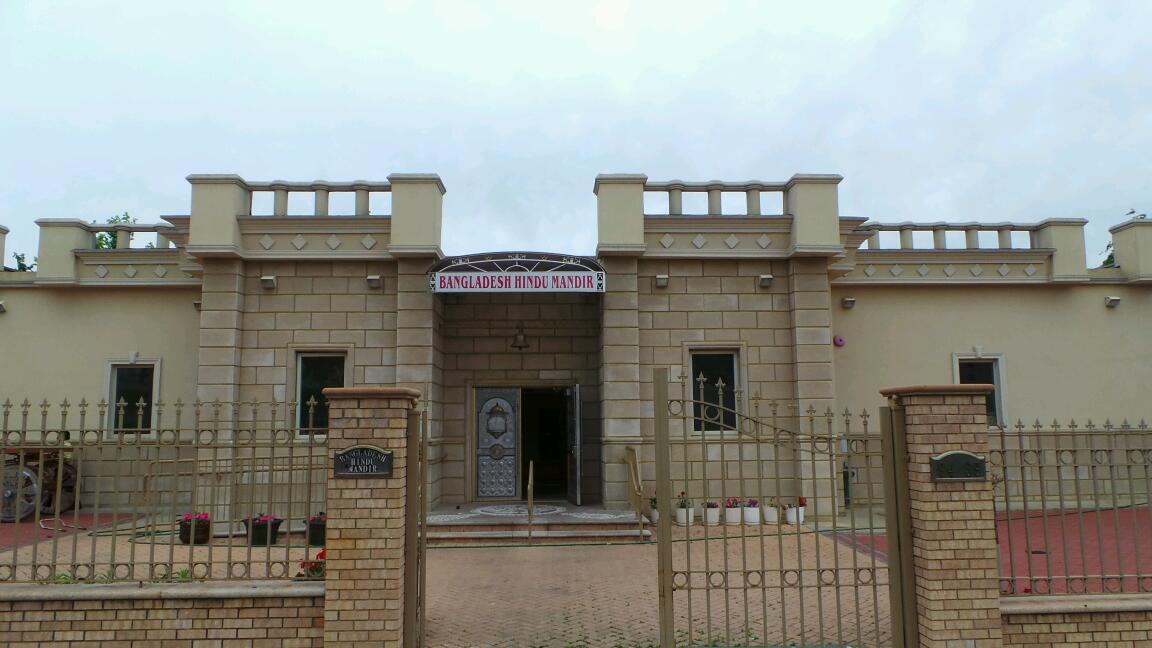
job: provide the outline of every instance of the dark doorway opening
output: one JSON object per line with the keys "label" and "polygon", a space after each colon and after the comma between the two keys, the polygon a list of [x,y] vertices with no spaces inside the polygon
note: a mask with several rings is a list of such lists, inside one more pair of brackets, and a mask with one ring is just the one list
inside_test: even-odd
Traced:
{"label": "dark doorway opening", "polygon": [[563,499],[567,496],[568,467],[567,454],[568,398],[564,387],[550,388],[523,388],[521,394],[521,458],[522,494],[527,495],[529,462],[533,462],[534,480],[534,498],[539,499]]}

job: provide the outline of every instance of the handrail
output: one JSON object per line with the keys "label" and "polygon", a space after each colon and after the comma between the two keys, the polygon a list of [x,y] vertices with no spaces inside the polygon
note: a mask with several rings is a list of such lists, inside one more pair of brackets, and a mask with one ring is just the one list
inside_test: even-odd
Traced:
{"label": "handrail", "polygon": [[[644,529],[643,516],[643,502],[644,494],[639,470],[636,450],[634,446],[626,446],[625,462],[627,466],[632,487],[632,491],[629,495],[636,513],[638,526],[641,536]],[[652,519],[650,510],[649,519]]]}
{"label": "handrail", "polygon": [[530,460],[529,464],[527,488],[527,502],[528,524],[528,543],[532,545],[533,537],[534,497],[534,462]]}

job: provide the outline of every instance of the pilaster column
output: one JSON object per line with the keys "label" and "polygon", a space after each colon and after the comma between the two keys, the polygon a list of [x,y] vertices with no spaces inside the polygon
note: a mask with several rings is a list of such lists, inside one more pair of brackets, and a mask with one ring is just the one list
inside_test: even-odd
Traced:
{"label": "pilaster column", "polygon": [[[639,326],[637,279],[637,257],[607,257],[601,260],[607,273],[606,291],[603,298],[601,338],[601,362],[600,373],[603,433],[604,438],[629,438],[639,442],[641,433]],[[606,481],[615,473],[605,470],[604,499],[607,505],[627,504],[629,485],[625,482]],[[610,443],[603,444],[602,456],[605,466],[623,462],[625,445]]]}
{"label": "pilaster column", "polygon": [[239,400],[239,376],[242,317],[244,306],[244,269],[242,260],[227,258],[206,258],[202,260],[203,267],[198,365],[197,396],[202,400],[209,402],[218,399],[223,402],[233,402]]}
{"label": "pilaster column", "polygon": [[989,439],[984,398],[994,389],[992,385],[947,385],[893,388],[880,391],[889,398],[897,468],[907,470],[908,500],[898,504],[910,511],[911,548],[912,560],[919,645],[923,648],[962,646],[989,647],[1002,646],[998,560],[992,481],[936,482],[931,478],[930,459],[946,451],[961,450],[988,457]]}

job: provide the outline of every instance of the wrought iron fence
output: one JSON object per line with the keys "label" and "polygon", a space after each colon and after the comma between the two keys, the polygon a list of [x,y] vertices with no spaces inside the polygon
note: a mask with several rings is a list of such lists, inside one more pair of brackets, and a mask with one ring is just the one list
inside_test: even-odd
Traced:
{"label": "wrought iron fence", "polygon": [[879,430],[870,429],[868,413],[837,412],[755,399],[746,404],[738,393],[728,397],[724,383],[698,385],[692,390],[684,379],[677,389],[682,396],[670,396],[665,369],[655,371],[657,494],[662,645],[823,645],[892,646],[889,559],[884,503],[885,460]]}
{"label": "wrought iron fence", "polygon": [[109,403],[26,401],[0,405],[0,455],[3,459],[3,489],[0,504],[0,580],[68,583],[322,577],[326,486],[326,430],[299,426],[298,413],[310,426],[321,403],[233,402]]}
{"label": "wrought iron fence", "polygon": [[1152,557],[1152,527],[1149,495],[1152,491],[1152,432],[1146,422],[1096,425],[1089,421],[1078,425],[1074,420],[1066,424],[1018,423],[1000,429],[992,436],[989,462],[994,483],[997,535],[1000,557],[1000,588],[1003,595],[1088,594],[1152,592],[1152,566],[1145,562]]}

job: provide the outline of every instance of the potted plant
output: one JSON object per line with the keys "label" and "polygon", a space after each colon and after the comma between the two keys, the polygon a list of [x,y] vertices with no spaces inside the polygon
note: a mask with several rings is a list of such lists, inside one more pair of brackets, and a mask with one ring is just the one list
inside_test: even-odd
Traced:
{"label": "potted plant", "polygon": [[800,496],[797,501],[797,505],[786,505],[785,512],[785,519],[786,523],[792,525],[803,524],[805,518],[806,500],[805,496]]}
{"label": "potted plant", "polygon": [[706,501],[704,505],[704,525],[719,525],[720,513],[719,502],[715,501]]}
{"label": "potted plant", "polygon": [[764,524],[779,524],[779,514],[780,504],[774,497],[762,505],[762,518]]}
{"label": "potted plant", "polygon": [[694,520],[694,511],[691,500],[687,498],[685,492],[681,491],[678,496],[677,507],[675,513],[677,524],[683,526],[690,526]]}
{"label": "potted plant", "polygon": [[299,563],[301,570],[296,574],[295,578],[300,579],[321,579],[325,578],[326,572],[326,550],[322,548],[317,554],[315,560],[307,560]]}
{"label": "potted plant", "polygon": [[741,524],[742,515],[741,514],[741,502],[740,498],[734,497],[729,497],[724,500],[724,520],[726,525],[737,525]]}
{"label": "potted plant", "polygon": [[749,498],[744,502],[743,513],[743,522],[747,525],[759,525],[761,522],[761,513],[759,501],[754,498]]}
{"label": "potted plant", "polygon": [[659,513],[657,509],[657,498],[655,495],[650,498],[649,520],[653,525],[658,524],[659,517]]}
{"label": "potted plant", "polygon": [[273,515],[261,514],[243,520],[250,546],[269,546],[277,543],[280,524],[283,520]]}
{"label": "potted plant", "polygon": [[307,518],[307,533],[306,531],[307,543],[310,546],[324,546],[326,533],[326,513],[322,511]]}
{"label": "potted plant", "polygon": [[209,513],[205,512],[184,513],[179,521],[178,530],[179,539],[182,543],[199,545],[208,544],[211,538],[211,522]]}

